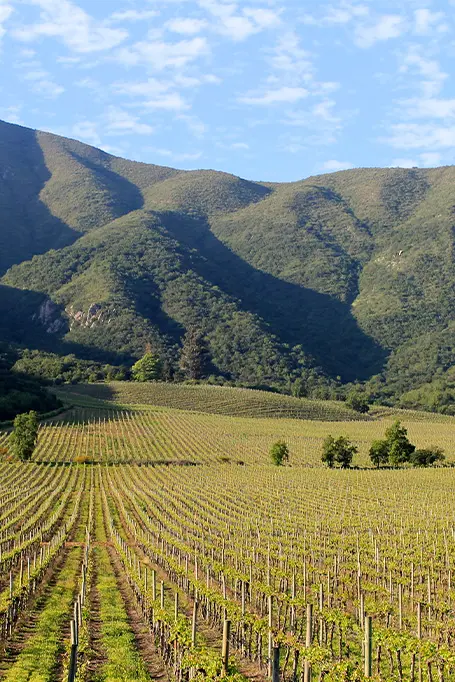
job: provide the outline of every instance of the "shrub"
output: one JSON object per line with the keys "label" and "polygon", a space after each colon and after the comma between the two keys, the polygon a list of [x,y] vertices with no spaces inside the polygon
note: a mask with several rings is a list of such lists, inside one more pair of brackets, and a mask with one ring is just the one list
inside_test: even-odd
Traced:
{"label": "shrub", "polygon": [[277,466],[281,466],[285,462],[289,461],[289,449],[287,445],[284,441],[277,441],[272,447],[270,451],[270,455],[273,463]]}
{"label": "shrub", "polygon": [[445,457],[441,448],[434,446],[434,447],[423,449],[417,449],[411,454],[410,459],[411,464],[415,467],[427,467],[432,465],[439,461],[445,460]]}

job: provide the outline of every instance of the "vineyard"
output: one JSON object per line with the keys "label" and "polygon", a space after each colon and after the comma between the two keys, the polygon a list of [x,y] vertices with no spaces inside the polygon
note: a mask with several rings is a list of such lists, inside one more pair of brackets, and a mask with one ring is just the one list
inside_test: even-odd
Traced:
{"label": "vineyard", "polygon": [[[215,400],[217,415],[196,407],[156,405],[142,399],[135,408],[127,400],[79,392],[80,403],[40,427],[37,449],[31,463],[0,462],[0,679],[9,682],[133,682],[206,680],[296,682],[359,682],[365,679],[403,682],[455,682],[455,516],[453,499],[455,469],[448,467],[425,470],[374,470],[367,467],[367,444],[383,434],[393,415],[386,410],[364,421],[332,421],[279,418],[273,413],[241,417],[232,406],[221,415],[220,399]],[[454,460],[453,442],[454,422],[448,418],[432,422],[409,412],[404,420],[411,438],[420,446],[443,446],[449,463]],[[355,471],[329,470],[320,467],[320,445],[327,433],[344,433],[359,445]],[[284,437],[290,446],[290,467],[274,467],[268,460],[270,444]],[[9,431],[0,434],[0,446],[8,448]]]}

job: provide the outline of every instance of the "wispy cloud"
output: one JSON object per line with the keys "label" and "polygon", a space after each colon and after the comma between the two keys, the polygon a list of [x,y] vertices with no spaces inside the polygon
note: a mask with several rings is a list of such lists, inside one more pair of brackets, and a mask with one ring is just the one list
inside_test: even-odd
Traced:
{"label": "wispy cloud", "polygon": [[442,149],[455,146],[455,125],[442,126],[438,124],[430,123],[399,123],[391,126],[390,131],[390,135],[383,140],[396,149]]}
{"label": "wispy cloud", "polygon": [[65,92],[65,88],[54,81],[51,75],[44,69],[39,68],[37,69],[31,69],[26,71],[23,76],[23,80],[31,82],[31,90],[35,93],[46,98],[54,99]]}
{"label": "wispy cloud", "polygon": [[248,104],[265,106],[273,104],[291,103],[291,104],[295,103],[308,96],[308,91],[304,88],[282,86],[284,87],[267,90],[261,94],[254,95],[256,94],[245,95],[239,98],[239,101]]}
{"label": "wispy cloud", "polygon": [[261,31],[272,28],[279,25],[281,21],[280,16],[280,11],[276,11],[268,8],[242,8],[234,3],[227,3],[216,0],[198,0],[199,6],[207,11],[211,16],[213,20],[211,24],[212,29],[234,41],[240,42]]}
{"label": "wispy cloud", "polygon": [[350,162],[346,161],[341,161],[332,159],[323,163],[320,168],[324,171],[329,172],[335,172],[354,168],[354,164]]}
{"label": "wispy cloud", "polygon": [[165,69],[180,69],[210,52],[209,44],[205,37],[196,37],[191,39],[174,42],[168,42],[161,40],[136,42],[133,46],[119,50],[114,58],[128,66],[143,64],[153,71],[161,71]]}
{"label": "wispy cloud", "polygon": [[0,41],[6,33],[6,30],[3,25],[9,18],[12,14],[13,10],[12,6],[8,3],[0,2]]}
{"label": "wispy cloud", "polygon": [[363,4],[357,4],[349,2],[342,2],[337,6],[329,5],[321,15],[317,16],[310,14],[304,14],[301,18],[302,23],[309,25],[318,26],[345,25],[360,17],[366,17],[369,13],[369,8]]}
{"label": "wispy cloud", "polygon": [[24,125],[24,122],[21,116],[22,107],[18,105],[14,106],[11,106],[3,108],[0,108],[0,119],[1,119],[7,122],[20,125]]}
{"label": "wispy cloud", "polygon": [[414,29],[416,34],[423,36],[427,36],[436,33],[444,33],[450,30],[448,25],[445,20],[445,14],[442,12],[433,12],[426,8],[424,8],[415,10],[414,15],[415,25]]}
{"label": "wispy cloud", "polygon": [[188,35],[194,35],[199,33],[208,26],[207,20],[194,18],[183,17],[181,18],[175,18],[167,21],[165,25],[168,30],[176,33]]}
{"label": "wispy cloud", "polygon": [[148,124],[142,123],[139,118],[119,107],[111,106],[107,109],[106,122],[106,134],[111,135],[123,135],[127,134],[150,135],[154,133],[154,128]]}
{"label": "wispy cloud", "polygon": [[98,22],[77,5],[69,0],[29,0],[32,4],[37,5],[41,11],[40,19],[37,23],[31,24],[15,29],[14,34],[17,39],[28,42],[44,37],[58,38],[70,49],[80,53],[88,53],[108,50],[118,45],[128,37],[128,32],[123,29],[115,29],[108,26],[106,22]]}
{"label": "wispy cloud", "polygon": [[158,16],[160,12],[153,10],[144,10],[140,11],[136,10],[126,10],[113,13],[110,17],[110,21],[115,22],[128,22],[145,21],[153,18]]}
{"label": "wispy cloud", "polygon": [[201,151],[190,152],[186,152],[182,153],[173,151],[165,148],[150,148],[150,151],[160,156],[170,159],[175,162],[195,161],[201,158],[203,154]]}
{"label": "wispy cloud", "polygon": [[369,48],[379,42],[386,41],[400,37],[406,31],[407,25],[403,17],[395,14],[385,15],[380,17],[373,23],[366,23],[357,27],[355,33],[355,41],[356,45],[362,48]]}
{"label": "wispy cloud", "polygon": [[412,159],[406,158],[402,158],[394,159],[390,167],[412,168],[415,167],[421,167],[428,168],[435,167],[440,165],[442,160],[442,155],[437,152],[430,152],[421,154],[416,158]]}

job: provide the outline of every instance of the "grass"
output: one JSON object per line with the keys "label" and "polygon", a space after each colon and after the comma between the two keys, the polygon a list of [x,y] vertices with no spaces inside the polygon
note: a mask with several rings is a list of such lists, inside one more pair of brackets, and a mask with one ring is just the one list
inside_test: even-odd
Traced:
{"label": "grass", "polygon": [[81,555],[81,547],[70,548],[64,567],[58,576],[57,581],[45,603],[44,607],[39,615],[32,635],[23,648],[14,664],[7,670],[2,679],[3,682],[54,682],[59,660],[59,654],[63,651],[62,636],[62,629],[69,616],[74,596],[76,581],[80,567]]}
{"label": "grass", "polygon": [[100,599],[101,641],[103,650],[106,654],[107,660],[96,677],[96,682],[149,682],[151,679],[136,646],[134,635],[129,625],[127,613],[120,593],[107,550],[103,547],[97,547],[95,550],[98,569],[96,585]]}

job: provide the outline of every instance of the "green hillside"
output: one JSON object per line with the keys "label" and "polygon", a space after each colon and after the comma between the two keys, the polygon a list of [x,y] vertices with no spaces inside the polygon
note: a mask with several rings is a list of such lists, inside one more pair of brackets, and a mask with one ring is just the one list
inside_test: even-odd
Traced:
{"label": "green hillside", "polygon": [[278,184],[256,183],[215,171],[183,171],[123,160],[78,142],[0,122],[0,273],[0,340],[29,347],[111,363],[131,363],[150,343],[174,364],[185,328],[196,325],[205,333],[211,354],[211,374],[248,385],[274,385],[285,388],[301,377],[303,394],[329,396],[340,382],[366,381],[373,397],[395,401],[406,393],[405,406],[422,405],[428,392],[414,393],[424,383],[434,396],[432,409],[451,402],[446,389],[455,365],[455,345],[453,341],[454,298],[453,167],[433,169],[359,169],[310,178],[296,183]]}

